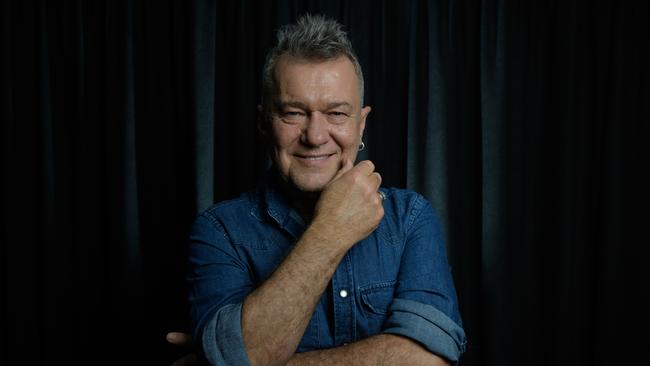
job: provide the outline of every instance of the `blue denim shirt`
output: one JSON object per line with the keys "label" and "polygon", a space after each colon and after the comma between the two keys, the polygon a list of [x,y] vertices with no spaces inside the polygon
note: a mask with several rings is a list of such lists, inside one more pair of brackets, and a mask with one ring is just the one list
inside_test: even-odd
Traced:
{"label": "blue denim shirt", "polygon": [[[429,202],[414,191],[382,188],[386,196],[384,203],[385,214],[377,229],[369,236],[352,247],[341,261],[319,302],[301,340],[297,352],[335,347],[381,333],[398,334],[417,341],[432,352],[445,358],[455,364],[465,349],[466,342],[440,224]],[[264,183],[257,190],[246,193],[236,199],[216,204],[198,216],[190,234],[189,298],[194,339],[199,340],[202,351],[210,363],[218,365],[247,365],[248,361],[241,330],[241,309],[244,298],[268,278],[301,236],[305,228],[304,223],[277,190],[270,183]]]}

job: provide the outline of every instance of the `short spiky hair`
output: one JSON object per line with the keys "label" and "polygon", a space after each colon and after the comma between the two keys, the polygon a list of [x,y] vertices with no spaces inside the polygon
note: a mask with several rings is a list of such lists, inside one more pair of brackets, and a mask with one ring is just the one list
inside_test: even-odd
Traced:
{"label": "short spiky hair", "polygon": [[271,109],[271,104],[274,96],[278,91],[277,82],[275,78],[275,70],[277,63],[281,56],[286,55],[300,59],[311,60],[331,60],[345,55],[352,62],[358,79],[360,99],[363,105],[364,80],[360,64],[345,31],[340,23],[332,19],[328,19],[321,15],[313,15],[307,14],[300,17],[295,24],[286,25],[280,28],[277,33],[277,45],[271,49],[267,55],[263,71],[263,88],[262,103],[267,117]]}

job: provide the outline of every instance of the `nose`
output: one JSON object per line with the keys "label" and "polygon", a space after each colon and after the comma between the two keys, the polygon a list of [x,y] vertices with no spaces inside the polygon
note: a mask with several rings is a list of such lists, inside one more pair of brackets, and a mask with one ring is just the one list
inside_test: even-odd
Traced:
{"label": "nose", "polygon": [[301,137],[301,142],[306,145],[311,146],[317,147],[325,144],[328,142],[329,138],[328,122],[323,114],[319,112],[312,112],[309,117],[307,121]]}

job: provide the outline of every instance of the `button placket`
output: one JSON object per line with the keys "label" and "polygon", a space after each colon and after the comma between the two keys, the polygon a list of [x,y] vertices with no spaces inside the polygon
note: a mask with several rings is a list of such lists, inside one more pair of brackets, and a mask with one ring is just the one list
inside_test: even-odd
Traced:
{"label": "button placket", "polygon": [[332,283],[334,312],[334,338],[335,344],[340,345],[354,341],[356,336],[355,302],[354,296],[350,296],[353,292],[352,265],[349,252],[348,252],[339,265],[332,279]]}

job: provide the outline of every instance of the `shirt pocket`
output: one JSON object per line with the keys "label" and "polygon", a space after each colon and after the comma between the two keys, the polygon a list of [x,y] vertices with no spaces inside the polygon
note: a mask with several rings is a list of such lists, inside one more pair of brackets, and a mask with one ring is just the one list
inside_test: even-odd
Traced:
{"label": "shirt pocket", "polygon": [[385,281],[364,286],[359,289],[361,303],[364,311],[367,315],[374,316],[385,317],[388,309],[393,299],[395,285],[396,281]]}

